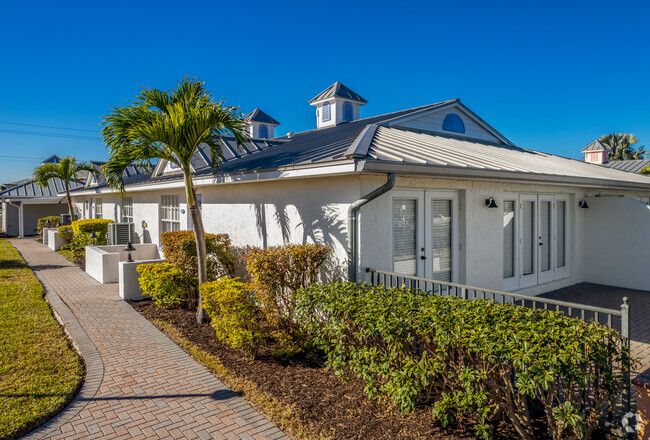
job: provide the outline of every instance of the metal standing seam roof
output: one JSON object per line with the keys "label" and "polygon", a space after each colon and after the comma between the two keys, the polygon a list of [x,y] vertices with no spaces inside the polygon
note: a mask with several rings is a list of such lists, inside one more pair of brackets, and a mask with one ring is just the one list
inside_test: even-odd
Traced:
{"label": "metal standing seam roof", "polygon": [[[65,192],[64,181],[58,178],[54,178],[49,180],[46,187],[40,187],[35,181],[31,180],[15,187],[10,188],[0,193],[0,197],[13,198],[48,198],[57,199],[60,197],[56,194]],[[84,183],[71,181],[69,183],[70,190],[79,188],[83,188]]]}
{"label": "metal standing seam roof", "polygon": [[612,152],[611,148],[607,146],[598,140],[595,140],[581,150],[581,152],[596,151],[605,151]]}
{"label": "metal standing seam roof", "polygon": [[451,137],[379,126],[376,131],[368,149],[367,156],[373,159],[387,162],[452,167],[491,171],[505,171],[521,173],[609,180],[645,184],[650,188],[650,180],[644,176],[621,172],[617,170],[576,160],[532,150]]}
{"label": "metal standing seam roof", "polygon": [[252,112],[245,116],[245,120],[247,121],[264,123],[272,125],[279,125],[280,123],[269,115],[258,108],[255,108]]}
{"label": "metal standing seam roof", "polygon": [[650,159],[642,159],[640,160],[631,160],[611,161],[602,165],[608,168],[614,169],[631,173],[638,173],[644,168],[650,166]]}
{"label": "metal standing seam roof", "polygon": [[363,98],[355,92],[350,89],[338,81],[320,93],[315,97],[309,101],[310,104],[327,99],[334,98],[336,97],[350,100],[360,102],[364,104],[369,102]]}

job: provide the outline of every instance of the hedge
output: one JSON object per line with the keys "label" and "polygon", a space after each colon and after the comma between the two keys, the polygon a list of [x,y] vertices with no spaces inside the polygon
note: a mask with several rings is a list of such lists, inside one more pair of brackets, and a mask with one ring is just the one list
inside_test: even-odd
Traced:
{"label": "hedge", "polygon": [[109,223],[114,223],[114,220],[104,219],[82,219],[72,222],[72,228],[75,236],[90,235],[94,231],[98,237],[96,241],[97,245],[105,245],[107,242],[107,232]]}
{"label": "hedge", "polygon": [[58,227],[58,237],[64,242],[63,244],[67,247],[72,241],[74,234],[73,230],[72,229],[72,225],[63,225]]}
{"label": "hedge", "polygon": [[294,315],[298,290],[309,286],[318,280],[320,267],[324,263],[331,251],[329,247],[317,244],[291,244],[282,246],[271,247],[266,249],[252,248],[245,257],[247,269],[251,279],[251,286],[268,323],[273,330],[273,335],[283,348],[288,351],[300,350],[302,344],[302,333],[296,323]]}
{"label": "hedge", "polygon": [[139,264],[136,269],[140,275],[139,282],[144,294],[151,297],[154,303],[160,306],[181,306],[188,307],[194,300],[190,297],[191,293],[186,288],[187,281],[183,272],[172,264],[166,263],[159,263],[157,264]]}
{"label": "hedge", "polygon": [[390,289],[350,283],[327,285],[315,284],[299,292],[296,313],[297,319],[327,355],[327,364],[340,375],[351,373],[366,381],[365,392],[373,398],[390,400],[405,413],[412,411],[418,403],[432,405],[432,416],[444,425],[472,417],[479,421],[475,426],[477,437],[491,437],[490,422],[505,416],[521,438],[532,440],[535,436],[531,411],[535,407],[543,408],[545,421],[553,439],[588,438],[602,416],[608,412],[625,385],[619,366],[630,361],[619,332],[595,323],[589,324],[554,311],[538,310],[485,300],[465,300],[448,296],[439,296],[397,288]]}
{"label": "hedge", "polygon": [[209,318],[212,326],[215,330],[217,338],[234,349],[243,351],[254,359],[263,339],[261,326],[257,318],[258,309],[252,296],[244,283],[240,282],[238,278],[222,278],[218,280],[200,285],[200,290],[203,302],[202,306]]}
{"label": "hedge", "polygon": [[39,218],[37,222],[37,230],[38,234],[42,237],[43,229],[51,227],[58,227],[61,222],[61,216],[46,216],[48,217]]}
{"label": "hedge", "polygon": [[[184,230],[180,231],[165,232],[161,234],[161,243],[165,259],[191,277],[198,277],[198,262],[194,232]],[[235,269],[235,256],[232,251],[231,246],[231,242],[227,234],[205,234],[206,239],[207,263],[207,272],[209,281],[214,280],[226,275],[233,276]]]}

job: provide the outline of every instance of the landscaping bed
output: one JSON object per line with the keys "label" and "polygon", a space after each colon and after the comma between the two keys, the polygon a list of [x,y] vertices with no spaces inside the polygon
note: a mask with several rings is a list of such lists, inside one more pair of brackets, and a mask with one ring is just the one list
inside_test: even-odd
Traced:
{"label": "landscaping bed", "polygon": [[[195,312],[177,308],[159,308],[149,301],[130,303],[136,310],[168,334],[187,351],[192,351],[178,341],[178,335],[205,353],[213,354],[228,372],[239,378],[256,384],[259,388],[256,392],[267,394],[290,410],[291,416],[282,415],[275,404],[277,414],[270,414],[254,401],[256,396],[243,395],[295,439],[301,439],[470,439],[475,438],[473,422],[444,429],[432,419],[430,409],[418,408],[407,416],[403,416],[391,405],[372,401],[363,392],[364,384],[356,379],[344,383],[331,371],[325,369],[323,359],[310,360],[302,358],[287,360],[280,360],[272,356],[268,349],[262,349],[255,360],[251,361],[239,351],[232,350],[215,339],[214,330],[208,325],[197,325]],[[499,422],[493,426],[496,439],[517,439],[517,435],[507,423]],[[222,378],[228,385],[232,386],[226,378]],[[196,358],[198,353],[189,352]],[[160,326],[160,322],[170,324]]]}
{"label": "landscaping bed", "polygon": [[84,372],[82,361],[72,347],[52,313],[49,304],[45,301],[43,288],[16,249],[5,239],[0,239],[0,324],[0,439],[12,439],[28,432],[45,422],[66,406],[73,398],[82,383]]}

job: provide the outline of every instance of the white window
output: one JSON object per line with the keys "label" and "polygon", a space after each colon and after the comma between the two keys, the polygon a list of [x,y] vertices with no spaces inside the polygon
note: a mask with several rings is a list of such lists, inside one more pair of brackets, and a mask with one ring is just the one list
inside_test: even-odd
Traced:
{"label": "white window", "polygon": [[417,267],[417,199],[400,199],[393,199],[393,271],[397,273],[408,275],[416,275]]}
{"label": "white window", "polygon": [[331,117],[330,109],[330,105],[328,102],[324,102],[322,106],[322,118],[323,122],[330,121]]}
{"label": "white window", "polygon": [[98,219],[102,219],[103,217],[103,206],[102,199],[98,197],[95,201],[95,218]]}
{"label": "white window", "polygon": [[167,232],[180,230],[180,220],[179,195],[163,195],[161,199],[161,220],[162,232]]}
{"label": "white window", "polygon": [[452,200],[448,199],[431,199],[432,235],[433,279],[448,282],[452,282]]}
{"label": "white window", "polygon": [[125,197],[122,199],[121,222],[124,223],[133,223],[133,201],[132,197]]}

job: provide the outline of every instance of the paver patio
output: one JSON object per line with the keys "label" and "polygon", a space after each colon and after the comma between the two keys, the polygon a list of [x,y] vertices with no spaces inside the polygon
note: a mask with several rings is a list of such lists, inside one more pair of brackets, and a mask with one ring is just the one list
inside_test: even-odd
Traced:
{"label": "paver patio", "polygon": [[45,425],[25,437],[29,439],[127,438],[131,439],[172,438],[271,440],[288,438],[284,433],[190,357],[119,297],[117,284],[101,285],[84,272],[50,249],[30,239],[16,239],[10,241],[20,252],[46,289],[48,298],[82,353],[86,364],[86,379],[78,396],[65,410]]}

